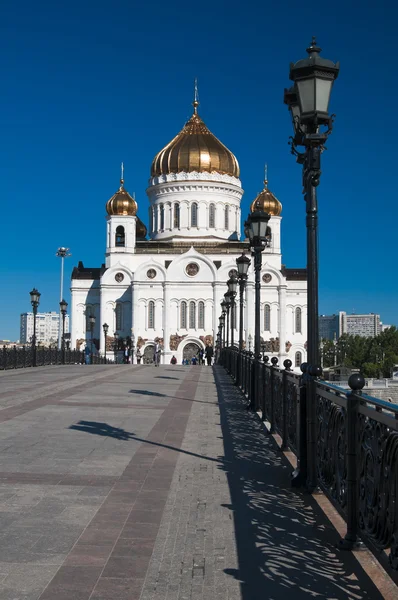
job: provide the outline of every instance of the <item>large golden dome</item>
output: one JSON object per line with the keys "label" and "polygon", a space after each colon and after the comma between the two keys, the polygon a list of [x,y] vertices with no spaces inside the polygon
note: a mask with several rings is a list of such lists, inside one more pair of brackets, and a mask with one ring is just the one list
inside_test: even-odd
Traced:
{"label": "large golden dome", "polygon": [[120,185],[119,189],[108,201],[106,205],[107,214],[112,215],[135,216],[137,212],[137,203],[124,188],[124,182],[123,177],[120,181]]}
{"label": "large golden dome", "polygon": [[240,174],[239,164],[235,156],[211,133],[197,113],[198,102],[195,98],[194,104],[194,113],[179,134],[156,155],[152,163],[151,172],[152,177],[171,173],[190,172],[204,172],[226,174],[238,178]]}
{"label": "large golden dome", "polygon": [[253,212],[256,210],[261,210],[273,216],[279,216],[282,211],[282,205],[280,202],[268,188],[268,182],[266,178],[264,181],[264,188],[262,192],[255,198],[250,207],[250,211]]}

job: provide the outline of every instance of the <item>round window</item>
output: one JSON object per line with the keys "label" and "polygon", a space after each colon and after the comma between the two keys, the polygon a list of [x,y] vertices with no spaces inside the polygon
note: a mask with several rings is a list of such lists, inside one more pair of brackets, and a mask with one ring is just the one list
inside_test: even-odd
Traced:
{"label": "round window", "polygon": [[186,274],[192,277],[197,275],[197,274],[199,271],[199,266],[195,263],[189,263],[186,267]]}

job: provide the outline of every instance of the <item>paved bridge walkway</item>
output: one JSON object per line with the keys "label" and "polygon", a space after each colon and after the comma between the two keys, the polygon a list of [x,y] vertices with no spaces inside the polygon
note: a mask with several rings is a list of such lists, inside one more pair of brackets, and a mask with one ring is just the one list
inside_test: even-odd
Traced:
{"label": "paved bridge walkway", "polygon": [[221,368],[170,366],[85,366],[75,365],[0,372],[0,600],[269,600],[314,598],[372,600],[398,597],[396,589],[367,552],[355,554],[336,550],[337,531],[321,509],[322,500],[292,491],[289,482],[291,466],[256,417],[245,410],[242,399]]}

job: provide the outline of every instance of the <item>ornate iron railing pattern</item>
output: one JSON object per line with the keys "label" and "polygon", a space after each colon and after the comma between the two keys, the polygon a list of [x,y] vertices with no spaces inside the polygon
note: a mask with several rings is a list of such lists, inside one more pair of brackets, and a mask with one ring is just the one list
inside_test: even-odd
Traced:
{"label": "ornate iron railing pattern", "polygon": [[[63,351],[56,348],[37,347],[35,352],[31,346],[14,347],[9,348],[5,347],[0,348],[0,370],[24,368],[33,366],[36,358],[36,366],[58,365],[65,364],[80,364],[85,362],[85,358],[84,353],[76,350],[67,350]],[[92,355],[91,360],[92,364],[106,364],[114,362],[99,355]]]}
{"label": "ornate iron railing pattern", "polygon": [[[363,378],[358,374],[354,376],[351,390],[346,390],[319,380],[311,379],[315,388],[316,483],[325,493],[347,522],[347,533],[342,543],[342,548],[353,548],[359,535],[398,583],[398,406],[362,394]],[[302,377],[290,371],[290,361],[285,361],[285,369],[278,368],[276,358],[268,365],[268,357],[255,361],[252,354],[244,351],[237,355],[236,350],[224,349],[220,355],[220,362],[229,372],[250,402],[250,406],[259,408],[270,433],[276,431],[282,439],[281,448],[289,447],[298,457],[298,466],[292,480],[292,485],[306,485],[306,471],[310,446],[307,442],[307,424],[308,414],[312,414],[308,407],[311,396],[306,394],[310,378],[304,369]],[[227,357],[232,351],[235,355],[233,360]],[[253,401],[253,394],[258,396]]]}
{"label": "ornate iron railing pattern", "polygon": [[316,463],[318,484],[340,511],[346,516],[347,488],[346,441],[346,421],[345,394],[338,391],[330,392],[327,386],[318,386],[316,408],[317,424],[316,437],[317,441],[316,448]]}

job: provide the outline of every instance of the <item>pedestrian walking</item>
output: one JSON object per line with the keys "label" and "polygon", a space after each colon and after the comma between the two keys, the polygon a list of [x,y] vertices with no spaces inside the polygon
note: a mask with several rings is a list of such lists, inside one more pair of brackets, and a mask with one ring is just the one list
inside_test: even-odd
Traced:
{"label": "pedestrian walking", "polygon": [[160,356],[161,352],[160,345],[158,342],[155,345],[154,358],[154,362],[156,367],[158,367],[160,363]]}
{"label": "pedestrian walking", "polygon": [[124,362],[125,364],[129,364],[129,349],[127,346],[124,351]]}
{"label": "pedestrian walking", "polygon": [[137,364],[140,364],[141,362],[142,355],[139,349],[138,348],[136,354]]}
{"label": "pedestrian walking", "polygon": [[205,349],[205,355],[208,367],[209,366],[211,366],[214,353],[213,347],[209,344],[208,343]]}
{"label": "pedestrian walking", "polygon": [[198,361],[199,365],[204,365],[204,351],[201,347],[198,352]]}

